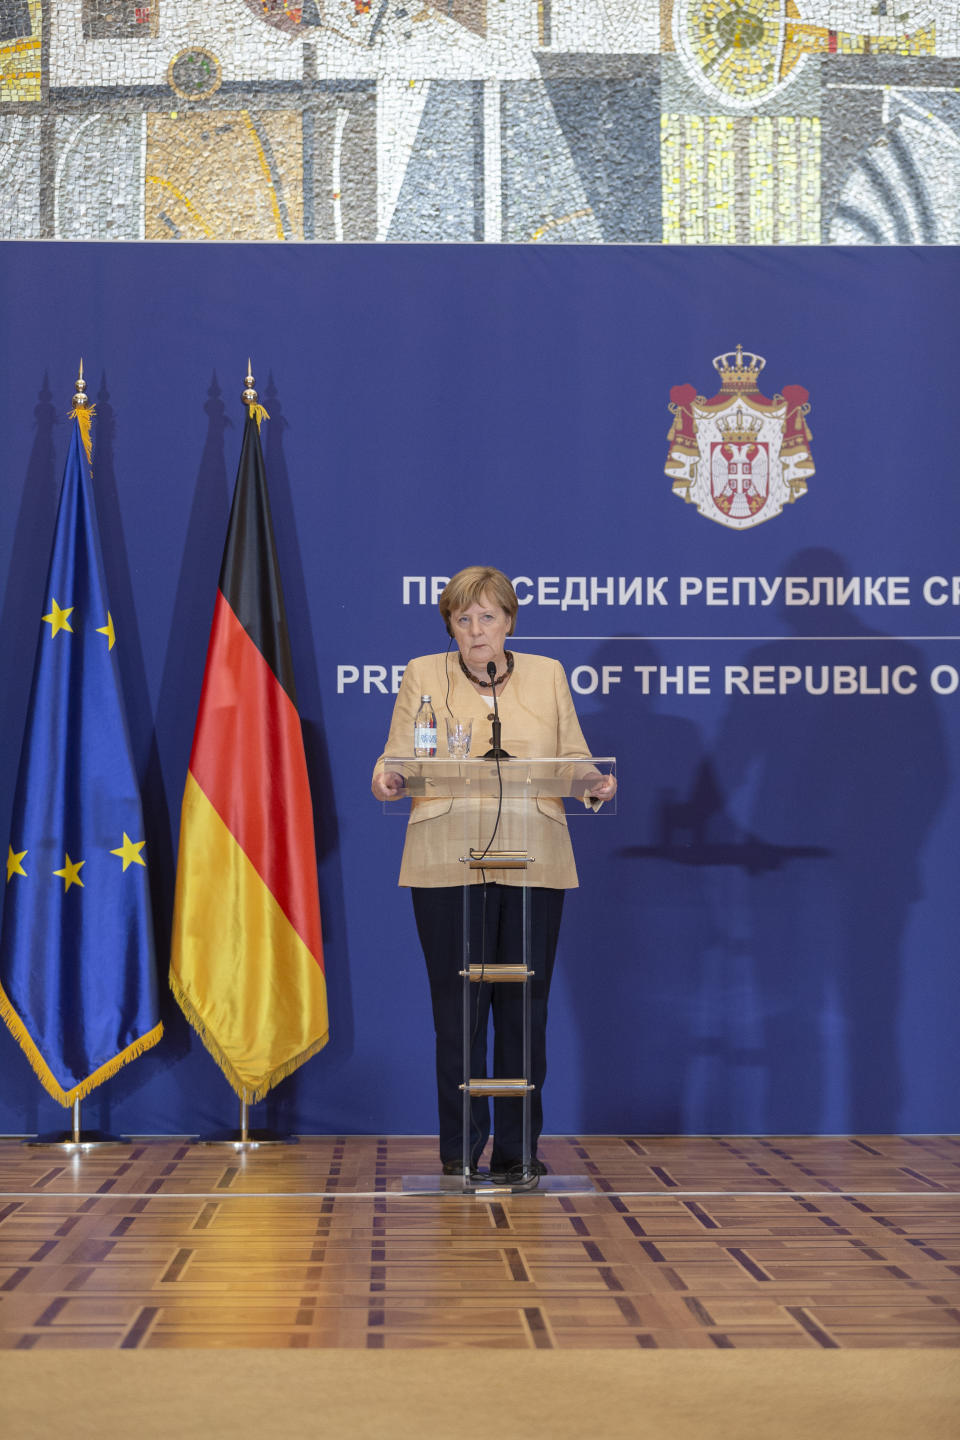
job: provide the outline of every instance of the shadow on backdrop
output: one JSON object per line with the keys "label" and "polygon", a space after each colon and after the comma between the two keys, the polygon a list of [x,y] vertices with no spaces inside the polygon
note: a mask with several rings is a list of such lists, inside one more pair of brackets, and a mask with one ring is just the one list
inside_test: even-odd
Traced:
{"label": "shadow on backdrop", "polygon": [[[323,1088],[318,1079],[348,1060],[353,1050],[353,1010],[348,961],[349,952],[338,829],[329,752],[325,732],[319,675],[302,554],[284,448],[284,434],[289,425],[271,372],[262,398],[270,417],[264,425],[264,459],[286,608],[308,772],[311,786],[320,888],[320,900],[331,1038],[322,1051],[272,1090],[255,1113],[264,1115],[267,1126],[279,1130],[338,1130],[337,1115],[323,1116]],[[320,563],[329,539],[320,535],[310,561]]]}
{"label": "shadow on backdrop", "polygon": [[[111,403],[108,381],[104,370],[95,399],[96,408],[92,432],[92,482],[103,560],[106,588],[117,637],[114,652],[119,669],[127,724],[141,796],[145,825],[156,952],[157,979],[161,1016],[165,1019],[169,922],[161,897],[173,864],[170,837],[170,818],[161,775],[145,662],[138,626],[127,549],[124,536],[118,487],[135,483],[133,476],[117,477],[115,463],[117,416]],[[81,1102],[81,1129],[112,1133],[114,1111],[143,1088],[164,1065],[160,1055],[166,1040],[166,1034],[157,1048],[130,1062]]]}
{"label": "shadow on backdrop", "polygon": [[[664,814],[678,795],[694,795],[704,753],[700,728],[689,718],[661,711],[664,700],[630,681],[619,690],[616,705],[582,713],[583,727],[593,754],[618,756],[618,815],[614,821],[598,820],[598,826],[615,825],[614,850],[586,818],[571,826],[583,894],[572,902],[561,944],[578,950],[568,966],[578,993],[575,1006],[581,1036],[580,1055],[588,1127],[614,1133],[675,1133],[685,1129],[684,1084],[695,1019],[690,1006],[716,935],[715,897],[707,876],[690,860],[688,844],[663,844]],[[624,636],[598,648],[589,661],[594,668],[623,663],[626,649],[631,665],[660,665],[661,655],[651,643]],[[630,939],[627,947],[610,950],[605,946],[604,914],[616,914],[616,931]],[[623,836],[637,842],[622,846]]]}
{"label": "shadow on backdrop", "polygon": [[[67,434],[67,402],[56,407],[46,371],[38,392],[34,415],[34,437],[29,456],[21,499],[14,529],[0,623],[5,642],[0,653],[0,691],[5,699],[0,711],[0,752],[13,760],[0,782],[0,836],[8,836],[21,747],[43,605],[62,472],[56,473],[55,429],[59,425]],[[4,1024],[0,1023],[0,1073],[4,1078],[4,1094],[18,1132],[35,1133],[46,1125],[44,1115],[53,1114],[52,1126],[60,1123],[63,1110],[45,1094],[25,1055]]]}
{"label": "shadow on backdrop", "polygon": [[213,372],[204,405],[207,424],[184,541],[157,703],[154,744],[163,772],[160,777],[165,796],[166,832],[161,838],[159,816],[149,815],[147,825],[156,824],[158,843],[164,846],[165,863],[159,873],[151,872],[155,912],[158,961],[161,977],[160,996],[164,1035],[160,1045],[136,1062],[156,1073],[178,1067],[177,1084],[158,1084],[149,1095],[154,1111],[143,1119],[142,1128],[161,1133],[204,1132],[235,1124],[238,1110],[237,1098],[176,1005],[167,981],[181,801],[189,762],[229,511],[231,488],[225,457],[226,431],[238,429],[225,408],[217,375]]}
{"label": "shadow on backdrop", "polygon": [[[896,1132],[902,1095],[898,1028],[903,940],[910,907],[921,896],[920,868],[923,846],[941,803],[948,774],[940,719],[924,676],[921,654],[913,645],[868,627],[851,606],[784,607],[779,618],[799,634],[760,645],[745,655],[746,666],[798,666],[805,678],[782,696],[730,695],[713,754],[719,805],[738,816],[753,845],[765,845],[783,863],[734,872],[724,906],[726,964],[710,1006],[716,1026],[737,1022],[758,1059],[757,1104],[745,1128],[774,1132]],[[784,575],[847,575],[840,556],[817,548],[794,555]],[[872,694],[898,666],[914,667],[918,681],[914,694]],[[854,666],[864,694],[830,694],[831,666]],[[721,1056],[702,1086],[723,1085]]]}

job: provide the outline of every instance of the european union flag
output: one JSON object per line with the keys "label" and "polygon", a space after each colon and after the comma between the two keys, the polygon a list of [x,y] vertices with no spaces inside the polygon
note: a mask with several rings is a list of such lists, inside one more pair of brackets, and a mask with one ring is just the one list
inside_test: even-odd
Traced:
{"label": "european union flag", "polygon": [[121,695],[114,618],[109,610],[89,474],[90,411],[74,410],[75,420],[60,498],[13,811],[0,945],[0,1012],[48,1092],[64,1106],[81,1098],[161,1038],[143,818]]}

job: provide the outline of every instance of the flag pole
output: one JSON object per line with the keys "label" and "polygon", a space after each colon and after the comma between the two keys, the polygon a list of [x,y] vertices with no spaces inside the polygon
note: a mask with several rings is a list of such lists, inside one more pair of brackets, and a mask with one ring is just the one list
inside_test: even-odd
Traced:
{"label": "flag pole", "polygon": [[75,1097],[71,1106],[71,1126],[69,1130],[46,1132],[26,1139],[22,1143],[29,1148],[60,1148],[67,1153],[82,1152],[104,1147],[126,1145],[133,1142],[128,1138],[96,1130],[83,1131],[81,1127],[81,1103],[79,1097]]}
{"label": "flag pole", "polygon": [[229,1146],[239,1153],[254,1151],[263,1146],[274,1145],[295,1145],[299,1143],[299,1137],[289,1133],[282,1133],[271,1128],[250,1128],[250,1103],[248,1097],[248,1092],[244,1089],[240,1098],[239,1123],[237,1130],[228,1129],[201,1136],[193,1142],[201,1146]]}

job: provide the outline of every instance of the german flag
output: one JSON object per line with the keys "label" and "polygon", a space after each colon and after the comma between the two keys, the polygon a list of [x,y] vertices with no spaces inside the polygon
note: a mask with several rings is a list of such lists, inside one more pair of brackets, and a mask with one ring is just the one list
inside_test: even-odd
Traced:
{"label": "german flag", "polygon": [[259,433],[262,409],[250,405],[221,571],[194,740],[182,806],[170,976],[174,997],[239,1096],[253,1103],[316,1053],[329,1038],[311,799]]}

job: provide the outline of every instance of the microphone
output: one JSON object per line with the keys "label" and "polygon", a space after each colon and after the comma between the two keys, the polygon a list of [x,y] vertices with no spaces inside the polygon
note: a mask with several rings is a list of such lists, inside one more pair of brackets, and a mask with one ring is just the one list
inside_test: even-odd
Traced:
{"label": "microphone", "polygon": [[491,747],[482,758],[496,760],[512,758],[501,746],[501,731],[495,681],[496,681],[497,668],[495,662],[491,660],[487,663],[486,670],[491,683],[491,690],[493,702],[494,716],[492,724]]}

